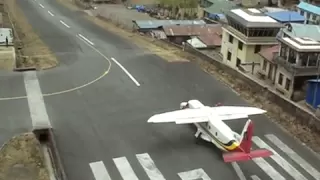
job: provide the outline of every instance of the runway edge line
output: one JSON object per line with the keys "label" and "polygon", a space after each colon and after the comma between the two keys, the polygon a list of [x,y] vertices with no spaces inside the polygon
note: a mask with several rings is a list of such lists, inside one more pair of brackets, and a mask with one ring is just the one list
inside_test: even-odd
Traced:
{"label": "runway edge line", "polygon": [[[27,96],[28,103],[32,122],[32,131],[35,135],[41,145],[46,147],[47,152],[42,151],[44,154],[48,153],[50,158],[44,160],[49,162],[52,167],[47,167],[49,175],[51,180],[67,180],[67,176],[66,176],[59,152],[57,146],[52,126],[48,116],[42,94],[40,85],[38,80],[36,71],[25,71],[24,74],[24,80]],[[49,168],[52,170],[51,175]]]}

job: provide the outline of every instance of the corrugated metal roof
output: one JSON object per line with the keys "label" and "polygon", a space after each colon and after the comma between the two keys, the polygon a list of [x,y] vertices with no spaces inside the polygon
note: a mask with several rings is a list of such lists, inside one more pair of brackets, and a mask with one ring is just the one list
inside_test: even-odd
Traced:
{"label": "corrugated metal roof", "polygon": [[292,37],[305,37],[313,39],[317,41],[320,41],[320,27],[317,25],[304,24],[296,23],[290,23],[291,27],[292,27],[292,31],[290,32],[288,29],[284,28],[283,31],[285,33]]}
{"label": "corrugated metal roof", "polygon": [[164,26],[163,29],[166,35],[169,36],[196,36],[210,34],[216,33],[221,35],[222,29],[220,24],[215,24],[213,25],[187,25],[175,26]]}
{"label": "corrugated metal roof", "polygon": [[298,6],[297,6],[298,8],[304,10],[302,11],[307,11],[317,15],[320,15],[320,7],[307,3],[303,2],[300,2]]}
{"label": "corrugated metal roof", "polygon": [[133,21],[139,28],[143,29],[147,29],[158,28],[163,26],[174,25],[187,25],[196,24],[200,25],[202,24],[206,24],[205,21],[201,20],[133,20]]}
{"label": "corrugated metal roof", "polygon": [[214,14],[219,13],[223,13],[235,8],[240,7],[237,4],[232,1],[224,0],[215,0],[211,2],[214,3],[210,6],[206,8],[204,8],[204,11],[208,13]]}
{"label": "corrugated metal roof", "polygon": [[197,48],[206,48],[207,46],[201,41],[196,37],[192,37],[194,38],[187,40],[187,43],[191,45],[192,47]]}
{"label": "corrugated metal roof", "polygon": [[276,45],[269,48],[266,48],[259,52],[260,55],[266,59],[272,62],[274,57],[274,54],[278,52],[279,52],[279,50],[280,46],[278,45]]}
{"label": "corrugated metal roof", "polygon": [[301,15],[297,12],[293,11],[282,11],[278,12],[270,12],[265,14],[269,16],[272,18],[280,22],[288,22],[292,21],[290,22],[304,21],[305,19],[305,17]]}
{"label": "corrugated metal roof", "polygon": [[217,34],[209,34],[211,35],[206,34],[208,35],[203,35],[198,37],[198,39],[202,41],[206,46],[221,46],[221,44],[222,38]]}
{"label": "corrugated metal roof", "polygon": [[8,42],[9,44],[13,44],[13,36],[12,29],[10,28],[0,28],[0,45],[5,45],[6,41],[6,37],[8,37]]}

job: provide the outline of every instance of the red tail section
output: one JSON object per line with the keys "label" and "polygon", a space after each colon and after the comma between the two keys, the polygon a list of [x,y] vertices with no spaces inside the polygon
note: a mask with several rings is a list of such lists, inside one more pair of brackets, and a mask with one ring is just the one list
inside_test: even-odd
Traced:
{"label": "red tail section", "polygon": [[241,141],[240,145],[235,152],[225,153],[223,156],[224,161],[227,162],[242,161],[251,160],[252,158],[263,157],[268,157],[272,155],[272,152],[268,150],[264,149],[260,149],[252,151],[251,150],[252,143],[253,129],[253,124],[251,120],[249,119],[246,124],[241,135],[242,138]]}

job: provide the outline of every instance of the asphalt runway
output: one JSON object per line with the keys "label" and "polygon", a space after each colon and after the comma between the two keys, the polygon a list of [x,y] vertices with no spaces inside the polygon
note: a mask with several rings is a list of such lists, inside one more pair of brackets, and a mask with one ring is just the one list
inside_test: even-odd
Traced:
{"label": "asphalt runway", "polygon": [[[195,63],[170,63],[151,53],[143,53],[141,49],[131,43],[117,36],[98,27],[84,18],[84,13],[72,11],[62,6],[55,1],[43,0],[19,0],[18,4],[22,9],[35,30],[56,55],[61,63],[58,68],[36,73],[43,94],[47,114],[55,130],[58,146],[67,175],[70,180],[113,180],[117,179],[132,180],[140,179],[163,180],[193,180],[197,179],[212,180],[260,179],[264,180],[273,179],[277,180],[286,179],[320,179],[319,160],[304,147],[279,129],[264,116],[256,116],[252,118],[255,124],[254,148],[267,146],[273,149],[276,155],[268,158],[259,158],[253,161],[230,164],[223,163],[220,153],[212,145],[205,143],[196,144],[194,136],[195,129],[185,125],[165,124],[147,124],[147,119],[153,114],[179,108],[180,102],[192,99],[198,99],[206,105],[213,105],[220,102],[226,105],[249,105],[232,91],[211,76],[202,71]],[[17,130],[22,115],[28,117],[28,105],[26,98],[18,100],[0,100],[0,104],[17,107],[21,114],[8,111],[3,112],[8,117],[15,115],[18,120],[12,128]],[[23,75],[10,74],[9,78],[15,77],[14,82],[4,81],[15,86],[15,92],[8,91],[1,93],[2,97],[26,96],[23,84]],[[246,121],[240,120],[227,123],[237,131],[241,131]],[[21,101],[17,106],[16,101]],[[30,118],[22,123],[30,121]]]}

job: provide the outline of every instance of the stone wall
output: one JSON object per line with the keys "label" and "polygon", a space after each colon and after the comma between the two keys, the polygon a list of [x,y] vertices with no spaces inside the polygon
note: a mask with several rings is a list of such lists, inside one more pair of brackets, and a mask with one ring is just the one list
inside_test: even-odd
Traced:
{"label": "stone wall", "polygon": [[[294,119],[292,120],[308,127],[312,130],[316,132],[320,133],[320,119],[318,118],[312,113],[307,110],[303,107],[287,99],[273,90],[261,84],[253,79],[249,76],[226,65],[207,56],[196,49],[192,48],[193,47],[187,45],[185,49],[187,51],[198,56],[204,60],[209,62],[212,64],[224,73],[229,74],[233,79],[237,79],[236,83],[240,90],[249,91],[251,95],[253,95],[257,97],[261,97],[260,101],[263,101],[264,98],[282,108],[285,113],[290,114]],[[271,109],[266,109],[267,111],[278,114],[278,118],[284,118],[280,120],[286,121],[288,117],[281,116],[281,111],[275,112]]]}

